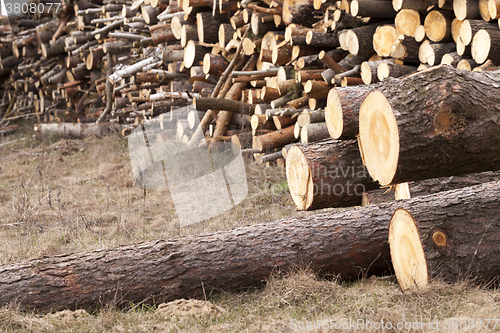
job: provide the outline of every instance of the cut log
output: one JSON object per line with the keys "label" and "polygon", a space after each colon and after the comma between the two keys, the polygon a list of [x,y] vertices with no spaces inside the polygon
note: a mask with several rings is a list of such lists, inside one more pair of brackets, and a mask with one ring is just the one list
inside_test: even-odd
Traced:
{"label": "cut log", "polygon": [[451,67],[442,65],[398,79],[379,87],[364,100],[360,109],[360,124],[359,143],[364,163],[373,179],[379,181],[381,185],[397,184],[414,180],[418,180],[500,169],[500,159],[495,142],[498,131],[498,125],[492,121],[497,115],[496,105],[500,95],[496,94],[500,72],[479,73],[457,70]]}
{"label": "cut log", "polygon": [[385,25],[377,27],[377,28],[373,36],[373,48],[377,55],[381,57],[388,57],[390,56],[395,45],[398,39],[398,35],[394,26],[392,25]]}
{"label": "cut log", "polygon": [[346,36],[346,44],[350,53],[355,56],[359,54],[366,58],[360,62],[364,61],[371,57],[375,52],[373,48],[373,36],[378,26],[382,25],[384,23],[376,23],[369,25],[352,29],[347,31]]}
{"label": "cut log", "polygon": [[[496,194],[500,188],[500,183],[496,181],[463,189],[450,191],[431,196],[426,196],[411,200],[414,204],[397,210],[390,221],[389,238],[392,261],[400,287],[404,290],[416,287],[425,287],[430,277],[439,277],[452,283],[462,280],[472,280],[476,283],[488,284],[492,283],[497,284],[500,273],[500,266],[496,259],[500,254],[498,245],[500,241],[499,234],[499,198]],[[432,205],[433,209],[426,209],[425,205]]]}
{"label": "cut log", "polygon": [[291,142],[295,139],[293,134],[294,130],[294,125],[285,128],[280,130],[277,130],[267,134],[259,136],[254,136],[253,141],[252,147],[258,149],[262,152],[270,150],[276,148],[281,147]]}
{"label": "cut log", "polygon": [[317,123],[311,123],[307,124],[301,128],[301,132],[300,136],[301,142],[305,144],[314,142],[329,138],[330,137],[327,126],[325,122],[319,122]]}
{"label": "cut log", "polygon": [[500,18],[500,1],[496,0],[488,0],[487,3],[488,11],[488,15],[486,16],[490,19],[486,20],[484,17],[487,15],[482,13],[483,19],[486,21],[493,20],[491,19],[496,19]]}
{"label": "cut log", "polygon": [[488,30],[480,29],[475,35],[472,41],[472,45],[471,49],[472,57],[478,64],[482,64],[488,59],[492,61],[496,65],[500,65],[500,43],[497,42],[500,41],[500,30]]}
{"label": "cut log", "polygon": [[408,36],[405,36],[404,39],[398,41],[393,50],[391,56],[394,58],[399,59],[407,63],[417,65],[421,64],[418,56],[418,52],[421,44],[415,40],[416,39]]}
{"label": "cut log", "polygon": [[200,111],[213,110],[223,110],[238,113],[245,114],[249,114],[253,113],[255,109],[255,105],[251,104],[243,103],[235,100],[231,100],[222,98],[198,97],[193,100],[193,105],[195,109]]}
{"label": "cut log", "polygon": [[470,19],[481,19],[481,16],[479,6],[479,0],[453,0],[453,7],[454,13],[457,19],[461,20]]}
{"label": "cut log", "polygon": [[473,38],[478,31],[482,29],[489,30],[498,31],[498,25],[495,23],[489,23],[482,20],[465,20],[460,27],[460,32],[459,32],[461,40],[465,46],[469,45],[472,41]]}
{"label": "cut log", "polygon": [[331,137],[335,139],[354,139],[359,133],[359,109],[362,102],[371,91],[373,91],[374,86],[366,86],[335,88],[331,89],[328,95],[327,101],[327,105],[325,109],[325,120]]}
{"label": "cut log", "polygon": [[398,35],[402,34],[407,36],[414,37],[415,35],[415,31],[417,27],[421,25],[421,20],[419,12],[417,10],[409,9],[401,9],[397,14],[394,21],[396,32]]}
{"label": "cut log", "polygon": [[417,71],[417,67],[412,66],[400,65],[395,63],[387,62],[382,62],[377,69],[377,76],[380,82],[389,77],[401,77],[412,73]]}
{"label": "cut log", "polygon": [[360,205],[363,192],[378,188],[377,184],[372,181],[362,163],[358,148],[355,140],[339,141],[328,140],[308,145],[293,146],[287,151],[286,171],[289,189],[298,210],[310,210],[331,207],[343,207]]}
{"label": "cut log", "polygon": [[202,62],[206,53],[209,53],[209,48],[203,46],[192,40],[189,40],[187,43],[183,53],[184,57],[183,61],[186,68],[190,68],[192,66],[198,65],[199,62]]}
{"label": "cut log", "polygon": [[448,53],[455,51],[456,47],[456,43],[432,43],[427,40],[420,45],[418,56],[421,63],[426,63],[432,66],[440,63],[443,56]]}
{"label": "cut log", "polygon": [[[2,306],[18,301],[20,311],[31,309],[46,312],[63,309],[97,308],[110,303],[120,307],[135,302],[158,303],[181,298],[204,298],[203,294],[225,290],[238,290],[259,285],[275,271],[288,272],[302,267],[311,269],[321,276],[337,276],[342,279],[356,279],[362,276],[378,275],[391,272],[390,255],[387,238],[391,216],[398,207],[419,209],[439,213],[440,202],[433,195],[422,199],[411,199],[403,202],[369,206],[353,210],[346,210],[288,218],[279,221],[205,235],[173,240],[159,240],[128,246],[58,256],[33,260],[1,267],[0,301]],[[452,195],[439,197],[443,200],[451,200]],[[467,215],[473,217],[474,210],[466,210]],[[487,234],[494,240],[498,233]],[[463,214],[456,214],[453,221]]]}
{"label": "cut log", "polygon": [[296,23],[307,27],[311,27],[317,20],[315,17],[316,15],[321,16],[322,12],[314,10],[313,1],[311,0],[285,0],[283,3],[283,9],[282,18],[283,22],[287,25],[291,23]]}
{"label": "cut log", "polygon": [[453,19],[453,13],[448,11],[444,11],[432,10],[426,17],[424,23],[425,34],[431,41],[436,42],[450,42],[453,40],[451,30],[451,26]]}
{"label": "cut log", "polygon": [[210,43],[214,44],[219,42],[219,27],[220,23],[215,20],[214,19],[211,12],[200,12],[196,14],[197,33],[199,41],[205,43]]}
{"label": "cut log", "polygon": [[[431,7],[437,7],[438,3],[438,1],[434,0],[392,0],[392,2],[394,10],[398,11],[398,12],[402,10],[407,9],[413,10],[417,12],[425,12]],[[447,8],[443,8],[446,9],[452,9],[452,5]]]}
{"label": "cut log", "polygon": [[395,17],[397,13],[394,9],[391,1],[365,0],[353,0],[350,5],[350,13],[352,16],[356,16],[387,19]]}

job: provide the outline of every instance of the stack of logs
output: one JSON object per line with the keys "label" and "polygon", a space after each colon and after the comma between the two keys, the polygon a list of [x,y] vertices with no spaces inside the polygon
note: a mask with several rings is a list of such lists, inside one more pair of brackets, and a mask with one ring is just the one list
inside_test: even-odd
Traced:
{"label": "stack of logs", "polygon": [[[37,12],[8,17],[11,29],[2,29],[0,60],[3,95],[0,107],[0,131],[16,119],[34,117],[43,122],[100,122],[104,119],[129,125],[124,134],[149,119],[160,116],[163,123],[173,123],[157,135],[158,140],[171,137],[193,146],[208,142],[230,141],[255,158],[258,163],[276,163],[283,166],[286,158],[290,190],[299,210],[360,204],[364,193],[384,185],[393,185],[416,179],[411,177],[398,181],[381,181],[370,166],[367,155],[360,156],[356,138],[359,132],[361,144],[364,136],[358,122],[361,103],[373,92],[394,89],[397,96],[409,93],[411,106],[419,98],[427,98],[429,85],[413,91],[413,82],[431,77],[433,71],[424,71],[430,66],[444,64],[471,71],[492,71],[500,62],[500,53],[497,48],[500,32],[498,27],[497,0],[466,1],[364,0],[342,1],[320,0],[263,0],[259,2],[214,0],[116,0],[68,1],[50,6],[37,0]],[[434,133],[449,132],[455,122],[462,123],[462,118],[443,117],[433,121],[444,122],[445,129],[433,129]],[[388,124],[374,121],[375,132],[393,130]],[[462,76],[479,80],[473,75],[448,70],[447,77]],[[168,116],[169,112],[184,107],[183,117]],[[444,75],[436,89],[442,94],[447,79]],[[377,147],[381,148],[395,138],[383,137]],[[407,187],[399,187],[399,197],[407,197]],[[489,96],[477,96],[481,108]],[[320,158],[321,154],[330,156],[328,165]],[[396,148],[386,153],[394,159]],[[430,177],[449,176],[445,171]],[[392,78],[404,77],[401,82]],[[459,88],[449,87],[453,93]],[[330,138],[338,141],[320,141]]]}

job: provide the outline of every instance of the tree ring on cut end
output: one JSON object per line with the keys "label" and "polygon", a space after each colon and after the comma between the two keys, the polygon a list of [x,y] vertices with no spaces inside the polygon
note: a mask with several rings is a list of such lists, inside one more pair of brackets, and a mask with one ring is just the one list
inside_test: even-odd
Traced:
{"label": "tree ring on cut end", "polygon": [[412,288],[423,288],[427,286],[428,282],[428,278],[427,265],[422,245],[417,227],[413,218],[410,213],[403,209],[398,209],[393,215],[390,223],[389,232],[389,239],[391,258],[398,282],[403,291]]}
{"label": "tree ring on cut end", "polygon": [[359,145],[364,164],[373,179],[383,185],[389,185],[394,177],[397,169],[399,154],[399,135],[397,123],[391,106],[383,94],[378,91],[372,91],[366,98],[361,105],[359,115]]}
{"label": "tree ring on cut end", "polygon": [[327,105],[325,109],[325,119],[329,133],[332,138],[337,139],[342,135],[343,127],[343,118],[342,107],[340,99],[338,93],[335,89],[331,89],[328,94],[327,101]]}

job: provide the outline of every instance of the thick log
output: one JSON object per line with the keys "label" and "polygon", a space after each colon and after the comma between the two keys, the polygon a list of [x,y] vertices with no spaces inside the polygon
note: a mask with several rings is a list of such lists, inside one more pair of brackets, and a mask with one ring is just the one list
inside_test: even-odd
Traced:
{"label": "thick log", "polygon": [[314,142],[329,138],[330,137],[327,126],[325,122],[318,122],[316,123],[311,123],[307,124],[301,128],[300,139],[301,139],[301,143],[305,144]]}
{"label": "thick log", "polygon": [[480,11],[479,2],[478,0],[453,0],[453,7],[454,13],[457,19],[462,21],[466,19],[481,19],[481,15]]}
{"label": "thick log", "polygon": [[373,84],[364,86],[352,87],[332,88],[328,94],[327,103],[325,110],[325,120],[331,137],[335,139],[355,139],[359,132],[359,110],[362,102],[374,88]]}
{"label": "thick log", "polygon": [[478,64],[482,64],[488,59],[492,61],[496,65],[500,65],[500,43],[497,42],[500,41],[500,30],[488,30],[480,29],[475,35],[473,39],[471,49],[472,57]]}
{"label": "thick log", "polygon": [[[413,10],[417,12],[424,12],[428,10],[428,8],[432,6],[437,7],[439,1],[435,0],[392,0],[392,2],[394,10],[399,11],[397,12],[407,9]],[[445,8],[448,9],[452,9],[450,6],[449,8]]]}
{"label": "thick log", "polygon": [[443,56],[448,53],[455,51],[456,47],[456,43],[431,43],[427,40],[420,45],[418,56],[421,63],[426,63],[432,66],[440,63]]}
{"label": "thick log", "polygon": [[444,11],[432,10],[426,17],[424,23],[424,27],[426,35],[431,41],[436,42],[449,42],[453,41],[451,30],[451,26],[453,19],[453,13],[448,11]]}
{"label": "thick log", "polygon": [[421,44],[415,40],[416,39],[408,36],[405,36],[404,39],[400,40],[395,46],[393,51],[391,55],[394,58],[399,59],[405,62],[412,64],[419,65],[420,61],[418,56],[418,52]]}
{"label": "thick log", "polygon": [[425,199],[411,199],[403,202],[369,206],[353,210],[346,210],[289,218],[274,222],[205,235],[172,240],[160,240],[84,253],[69,254],[23,262],[1,267],[0,301],[2,306],[14,301],[18,302],[20,311],[34,308],[43,313],[60,309],[95,308],[109,304],[125,306],[132,302],[158,303],[175,299],[196,297],[202,299],[204,294],[224,290],[237,290],[258,285],[277,270],[287,272],[306,267],[321,275],[350,279],[387,273],[391,271],[389,246],[387,242],[389,223],[393,212],[399,207],[405,208],[420,205],[429,212],[438,211],[433,195]]}
{"label": "thick log", "polygon": [[356,140],[337,141],[333,140],[328,140],[308,145],[299,145],[291,147],[287,152],[286,169],[288,184],[292,198],[298,210],[311,210],[329,207],[343,207],[360,205],[363,192],[378,188],[377,184],[372,181],[367,171],[363,166],[357,145]]}
{"label": "thick log", "polygon": [[152,26],[149,28],[153,42],[156,45],[164,43],[168,44],[176,42],[177,40],[174,35],[171,28],[170,24],[159,24]]}
{"label": "thick log", "polygon": [[306,33],[306,43],[311,46],[321,47],[336,48],[340,46],[337,35],[336,33],[328,33],[311,30]]}
{"label": "thick log", "polygon": [[418,180],[500,169],[499,146],[494,143],[498,132],[498,125],[490,120],[498,116],[496,106],[500,97],[497,93],[500,73],[496,72],[479,73],[457,70],[451,67],[442,65],[398,79],[379,87],[364,100],[360,109],[360,130],[359,143],[364,162],[373,179],[378,181],[383,185],[396,184],[413,180]]}
{"label": "thick log", "polygon": [[[500,189],[500,182],[496,181],[462,189],[443,192],[436,195],[422,197],[411,200],[412,205],[405,205],[404,209],[397,210],[391,220],[389,234],[392,261],[399,283],[403,290],[415,287],[425,287],[430,277],[438,277],[453,283],[462,280],[470,280],[476,283],[497,285],[500,274],[500,266],[498,262],[500,237],[499,198],[497,194]],[[412,254],[408,255],[407,249],[413,249]]]}
{"label": "thick log", "polygon": [[484,2],[480,2],[480,9],[483,20],[488,21],[493,20],[491,19],[496,19],[500,18],[500,1],[496,0],[488,0],[487,3],[487,11],[488,13],[486,15],[484,8]]}
{"label": "thick log", "polygon": [[285,0],[283,3],[283,11],[282,16],[283,22],[287,25],[291,23],[296,23],[307,27],[311,27],[317,20],[314,16],[321,16],[322,12],[314,9],[313,0]]}
{"label": "thick log", "polygon": [[395,17],[397,13],[394,9],[391,1],[365,0],[353,0],[350,5],[350,14],[353,16],[357,16],[366,17],[387,19]]}
{"label": "thick log", "polygon": [[375,52],[373,48],[373,36],[378,26],[382,25],[384,23],[375,23],[373,24],[348,30],[345,37],[348,50],[353,56],[359,55],[366,58],[360,62],[364,61],[371,57]]}
{"label": "thick log", "polygon": [[197,23],[197,32],[199,41],[201,42],[214,44],[219,42],[219,27],[220,23],[215,20],[214,19],[211,12],[201,12],[196,14]]}
{"label": "thick log", "polygon": [[373,36],[373,49],[379,57],[389,57],[391,54],[394,46],[398,40],[398,35],[394,26],[392,25],[382,25],[377,28]]}
{"label": "thick log", "polygon": [[190,68],[192,66],[196,66],[199,62],[203,61],[203,59],[206,53],[209,53],[209,48],[203,46],[192,40],[189,40],[186,45],[184,49],[184,64],[186,68]]}
{"label": "thick log", "polygon": [[[421,20],[420,16],[419,11],[411,9],[401,9],[397,14],[394,22],[397,35],[402,34],[407,36],[414,37],[415,35],[415,31],[420,24],[421,26]],[[393,3],[394,5],[394,0]]]}
{"label": "thick log", "polygon": [[491,30],[498,31],[498,25],[495,23],[489,23],[482,20],[466,20],[461,24],[459,33],[461,40],[465,46],[469,45],[472,41],[473,38],[478,31],[482,29],[487,30]]}

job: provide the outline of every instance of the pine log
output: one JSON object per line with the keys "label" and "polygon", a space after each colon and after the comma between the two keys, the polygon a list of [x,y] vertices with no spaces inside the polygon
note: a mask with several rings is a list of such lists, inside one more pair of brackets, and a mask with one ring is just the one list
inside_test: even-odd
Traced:
{"label": "pine log", "polygon": [[211,74],[220,76],[225,70],[229,64],[229,62],[221,55],[206,53],[203,59],[203,73],[207,74]]}
{"label": "pine log", "polygon": [[328,33],[311,30],[307,32],[306,37],[306,43],[311,46],[322,47],[335,48],[339,46],[340,46],[336,33]]}
{"label": "pine log", "polygon": [[[445,281],[453,283],[462,280],[471,280],[475,283],[497,285],[500,274],[500,266],[496,259],[500,254],[498,246],[500,241],[499,234],[499,198],[496,194],[500,188],[500,183],[496,181],[462,189],[443,192],[437,195],[421,197],[411,200],[412,204],[396,211],[390,222],[389,237],[392,261],[400,287],[404,290],[416,287],[425,287],[430,277],[439,277]],[[426,205],[432,205],[433,209],[425,209]],[[411,255],[407,251],[412,250]]]}
{"label": "pine log", "polygon": [[448,11],[436,10],[432,10],[426,17],[424,23],[424,27],[426,35],[431,41],[436,42],[450,42],[453,40],[451,32],[451,26],[453,19],[453,13]]}
{"label": "pine log", "polygon": [[328,93],[333,86],[330,84],[323,81],[310,80],[305,83],[304,84],[304,91],[310,99],[311,98],[321,99],[327,97]]}
{"label": "pine log", "polygon": [[340,139],[344,140],[349,139],[354,139],[359,133],[359,110],[362,102],[374,88],[373,85],[367,85],[365,86],[335,88],[331,89],[328,95],[327,101],[327,105],[325,109],[325,121],[331,137],[335,139]]}
{"label": "pine log", "polygon": [[398,40],[398,35],[394,26],[392,25],[381,25],[383,26],[378,26],[373,36],[373,49],[379,57],[389,57],[391,54],[394,46]]}
{"label": "pine log", "polygon": [[417,65],[421,64],[418,56],[418,52],[421,44],[415,40],[416,39],[408,36],[405,36],[404,39],[400,40],[397,42],[391,55],[394,58],[399,59],[407,63]]}
{"label": "pine log", "polygon": [[377,76],[380,82],[389,77],[393,77],[395,78],[404,76],[412,73],[417,71],[417,67],[412,66],[400,65],[395,63],[387,62],[382,62],[377,69]]}
{"label": "pine log", "polygon": [[473,38],[478,31],[482,29],[487,30],[491,30],[498,31],[498,25],[495,23],[489,23],[482,20],[465,20],[460,27],[460,37],[465,46],[469,45],[472,41]]}
{"label": "pine log", "polygon": [[421,63],[426,63],[432,66],[440,63],[443,56],[448,53],[455,51],[456,47],[456,43],[431,43],[427,40],[420,45],[418,56]]}
{"label": "pine log", "polygon": [[500,30],[488,30],[480,29],[475,35],[472,41],[472,45],[471,49],[472,57],[478,64],[482,64],[488,59],[492,61],[496,65],[500,65],[500,43],[497,42],[500,41]]}
{"label": "pine log", "polygon": [[363,192],[375,189],[379,186],[372,181],[362,163],[358,148],[355,140],[340,141],[326,140],[315,144],[294,146],[287,151],[286,171],[289,189],[298,210],[311,210],[329,207],[342,207],[360,205]]}
{"label": "pine log", "polygon": [[291,23],[296,23],[307,27],[311,27],[318,20],[314,18],[316,15],[320,16],[321,12],[314,9],[313,0],[285,0],[283,3],[283,9],[282,18],[283,22],[287,25]]}
{"label": "pine log", "polygon": [[231,100],[222,98],[198,97],[193,100],[193,105],[195,109],[200,111],[215,110],[223,110],[237,113],[246,114],[252,114],[255,109],[255,105],[251,104],[243,103],[235,100]]}
{"label": "pine log", "polygon": [[[482,16],[485,21],[489,21],[491,20],[500,18],[500,1],[496,0],[488,0],[487,3],[488,13],[487,18],[489,19],[485,19],[485,14],[482,13]],[[481,8],[481,1],[480,3],[480,10]],[[484,8],[483,11],[484,13]]]}
{"label": "pine log", "polygon": [[186,68],[190,68],[191,66],[198,65],[198,63],[203,61],[205,54],[209,52],[209,48],[203,46],[192,40],[189,40],[186,45],[184,49],[184,57],[183,61]]}
{"label": "pine log", "polygon": [[[420,24],[421,26],[421,20],[420,16],[419,11],[411,9],[401,9],[397,14],[394,21],[396,32],[398,35],[402,34],[406,36],[415,37],[415,31]],[[394,5],[394,0],[393,3]]]}
{"label": "pine log", "polygon": [[[398,12],[402,10],[407,9],[413,10],[417,12],[424,12],[428,10],[428,8],[432,6],[437,7],[439,1],[435,0],[392,0],[393,7],[395,11],[399,11]],[[448,9],[452,9],[450,6],[449,8],[445,8]]]}
{"label": "pine log", "polygon": [[365,0],[353,0],[350,5],[350,14],[353,16],[357,16],[366,17],[387,19],[395,17],[397,13],[394,9],[391,1]]}
{"label": "pine log", "polygon": [[258,151],[264,152],[276,148],[281,147],[291,142],[295,139],[294,136],[294,127],[293,125],[286,128],[279,130],[277,130],[267,134],[259,136],[254,136],[253,141],[252,147],[260,150]]}
{"label": "pine log", "polygon": [[370,58],[375,52],[373,48],[373,36],[378,26],[382,25],[384,23],[374,23],[374,24],[352,29],[347,31],[345,39],[346,38],[348,50],[351,54],[355,56],[359,54],[363,56],[364,60],[360,61],[360,63]]}
{"label": "pine log", "polygon": [[311,123],[307,124],[301,128],[300,138],[302,143],[307,144],[305,143],[310,143],[318,141],[325,139],[330,138],[327,126],[325,122],[319,122],[315,123]]}
{"label": "pine log", "polygon": [[221,24],[214,19],[211,12],[201,12],[196,14],[196,19],[198,39],[201,42],[214,44],[219,42],[219,34],[218,36],[219,28],[219,24]]}
{"label": "pine log", "polygon": [[[161,240],[85,253],[68,254],[7,265],[0,268],[2,282],[0,286],[1,306],[17,301],[21,311],[35,308],[42,313],[63,309],[90,308],[94,309],[111,303],[119,307],[145,301],[150,304],[182,298],[204,298],[203,294],[225,290],[238,290],[259,285],[275,271],[286,272],[306,267],[323,276],[337,276],[342,279],[356,279],[362,276],[378,275],[391,272],[389,245],[387,241],[389,222],[394,211],[400,207],[418,210],[429,214],[441,212],[442,202],[450,202],[455,192],[451,192],[449,196],[440,195],[438,202],[434,196],[381,205],[289,218],[274,222],[205,235],[173,240]],[[465,211],[475,221],[473,214],[477,209]],[[451,221],[457,220],[461,214],[455,214]],[[497,237],[498,233],[492,233],[489,237]],[[447,205],[446,209],[460,206]],[[444,218],[436,216],[439,222]]]}
{"label": "pine log", "polygon": [[380,86],[365,99],[360,108],[359,125],[360,129],[359,143],[364,162],[373,179],[379,181],[381,185],[397,184],[413,180],[418,180],[500,169],[500,156],[497,151],[499,146],[494,144],[498,130],[498,125],[490,120],[495,118],[497,113],[496,107],[499,96],[496,92],[500,73],[495,72],[479,73],[457,70],[451,67],[442,65],[398,79]]}
{"label": "pine log", "polygon": [[159,24],[152,26],[149,28],[153,42],[156,45],[164,43],[166,44],[175,43],[177,40],[174,35],[172,31],[171,26],[170,24]]}
{"label": "pine log", "polygon": [[453,0],[453,7],[454,13],[457,19],[461,20],[470,19],[481,19],[481,16],[479,6],[479,0]]}

